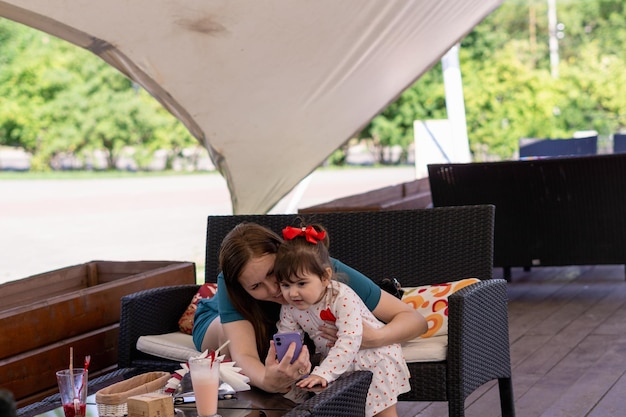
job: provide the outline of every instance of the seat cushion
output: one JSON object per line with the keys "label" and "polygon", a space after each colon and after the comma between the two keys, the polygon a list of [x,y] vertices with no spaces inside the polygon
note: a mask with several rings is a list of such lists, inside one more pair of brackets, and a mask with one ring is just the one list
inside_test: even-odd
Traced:
{"label": "seat cushion", "polygon": [[[195,349],[191,336],[181,332],[167,333],[169,334],[141,336],[137,342],[137,349],[142,352],[159,357],[181,362],[187,362],[190,357],[197,356],[201,353]],[[445,360],[447,352],[447,335],[427,338],[417,338],[402,344],[402,351],[407,362],[428,362]]]}
{"label": "seat cushion", "polygon": [[419,337],[401,344],[402,350],[406,363],[419,362],[436,362],[445,360],[447,356],[448,339],[448,335],[442,335],[426,338],[421,338]]}
{"label": "seat cushion", "polygon": [[198,356],[200,353],[195,347],[193,343],[192,336],[181,332],[174,332],[169,334],[142,336],[139,338],[136,346],[139,351],[155,356],[181,362],[187,362],[190,357]]}

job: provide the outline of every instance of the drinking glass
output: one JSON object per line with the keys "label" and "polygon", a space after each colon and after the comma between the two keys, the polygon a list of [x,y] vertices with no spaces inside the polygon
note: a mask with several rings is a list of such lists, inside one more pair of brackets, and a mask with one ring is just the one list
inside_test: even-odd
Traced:
{"label": "drinking glass", "polygon": [[189,363],[190,373],[194,392],[198,417],[221,417],[217,412],[220,361],[218,359],[204,358],[190,358]]}
{"label": "drinking glass", "polygon": [[84,368],[75,368],[71,370],[68,369],[57,371],[56,374],[60,395],[65,417],[85,417],[86,410],[87,386],[88,377],[87,372]]}

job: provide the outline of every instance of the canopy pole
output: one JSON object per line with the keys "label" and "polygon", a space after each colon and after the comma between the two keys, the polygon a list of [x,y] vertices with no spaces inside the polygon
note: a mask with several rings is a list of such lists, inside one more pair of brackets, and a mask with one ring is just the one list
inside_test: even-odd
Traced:
{"label": "canopy pole", "polygon": [[297,207],[310,183],[313,173],[311,173],[297,184],[293,191],[293,196],[292,196],[288,205],[283,214],[289,214],[297,212]]}
{"label": "canopy pole", "polygon": [[451,135],[447,149],[451,150],[452,155],[450,155],[452,161],[462,163],[471,162],[471,156],[467,131],[466,116],[464,104],[464,100],[462,80],[459,59],[459,44],[455,44],[442,58],[442,62],[447,114],[451,129]]}

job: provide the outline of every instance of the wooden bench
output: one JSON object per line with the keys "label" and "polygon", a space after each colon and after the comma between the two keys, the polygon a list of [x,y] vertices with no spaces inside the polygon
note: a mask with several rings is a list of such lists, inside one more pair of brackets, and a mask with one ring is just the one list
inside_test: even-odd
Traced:
{"label": "wooden bench", "polygon": [[517,267],[581,265],[626,264],[626,217],[623,212],[626,205],[626,153],[576,157],[566,157],[521,161],[510,161],[458,164],[433,164],[428,166],[431,191],[434,207],[483,204],[492,204],[496,205],[494,266],[504,268],[505,279],[510,279],[510,267]]}
{"label": "wooden bench", "polygon": [[68,267],[0,285],[3,305],[0,309],[0,387],[12,391],[19,407],[38,401],[58,390],[55,372],[68,367],[70,345],[74,351],[75,367],[82,367],[84,356],[91,355],[90,378],[115,368],[118,361],[118,340],[121,297],[145,289],[170,285],[195,283],[195,264],[188,262],[156,261],[123,262],[93,261],[87,263]]}

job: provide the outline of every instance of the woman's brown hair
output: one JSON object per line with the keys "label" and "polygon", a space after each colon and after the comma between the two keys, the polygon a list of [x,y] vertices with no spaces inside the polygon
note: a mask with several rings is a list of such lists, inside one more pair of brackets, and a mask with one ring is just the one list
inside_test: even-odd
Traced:
{"label": "woman's brown hair", "polygon": [[276,330],[276,323],[279,318],[280,304],[272,302],[256,300],[243,288],[239,281],[242,270],[250,260],[268,254],[275,254],[283,241],[277,234],[265,227],[251,222],[243,222],[233,228],[226,236],[222,242],[219,255],[219,262],[225,281],[228,294],[233,305],[236,309],[247,320],[252,323],[255,332],[256,346],[262,361],[265,357],[269,348],[269,341]]}

